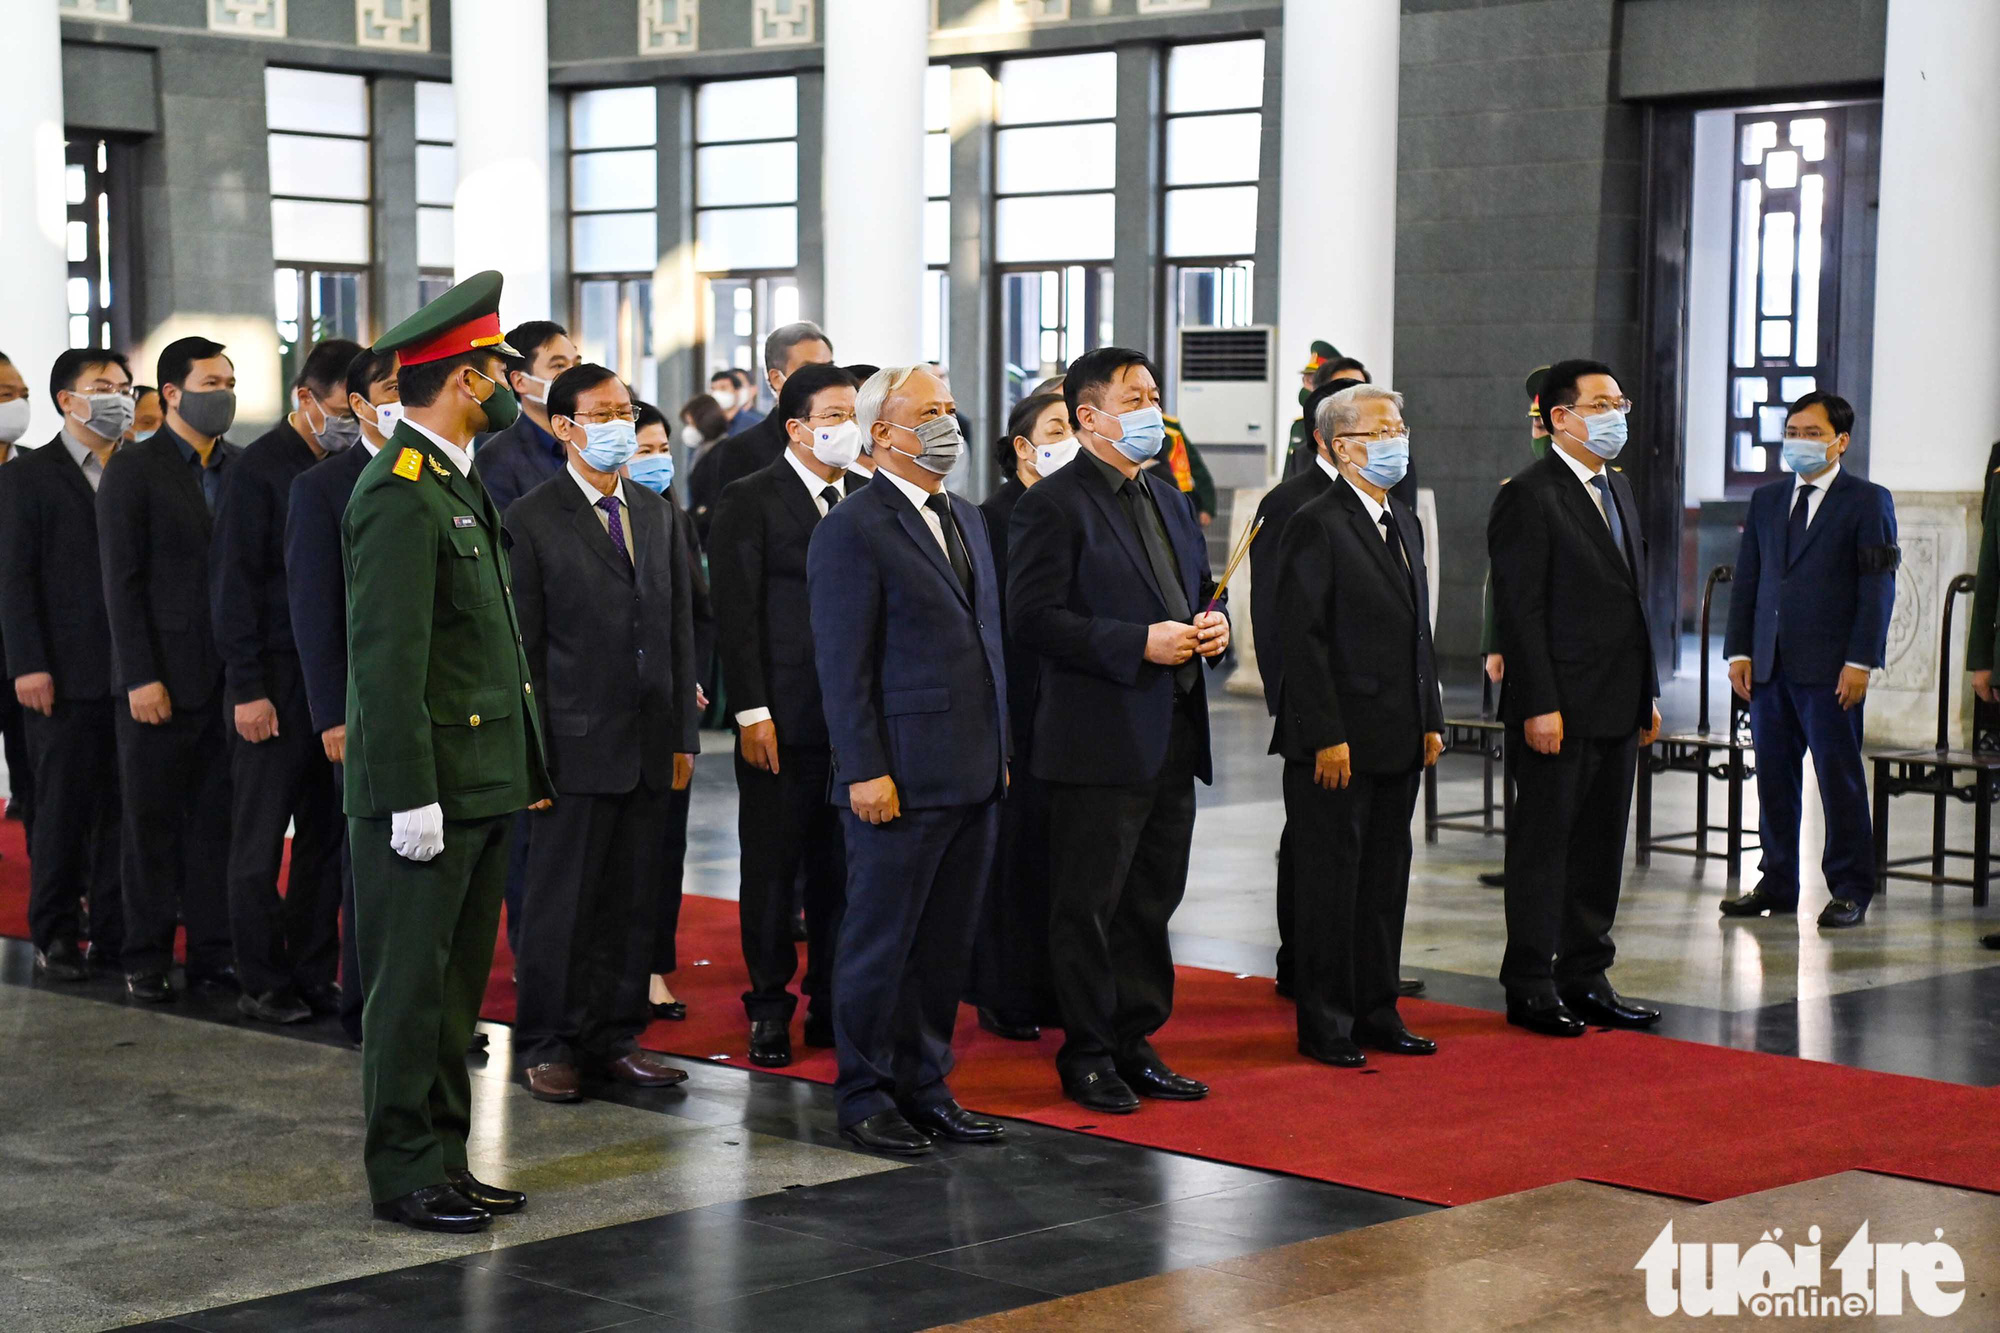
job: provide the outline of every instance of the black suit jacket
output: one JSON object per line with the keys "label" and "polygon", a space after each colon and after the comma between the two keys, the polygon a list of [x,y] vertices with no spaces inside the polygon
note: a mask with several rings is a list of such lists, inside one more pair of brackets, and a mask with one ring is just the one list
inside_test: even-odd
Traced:
{"label": "black suit jacket", "polygon": [[341,545],[341,525],[347,502],[372,455],[359,443],[312,466],[293,480],[288,504],[285,531],[285,562],[292,628],[314,728],[321,733],[345,723],[347,695],[346,582]]}
{"label": "black suit jacket", "polygon": [[[1019,650],[1036,655],[1038,676],[1031,762],[1034,775],[1049,781],[1094,785],[1129,785],[1155,779],[1165,759],[1175,703],[1174,670],[1144,660],[1149,626],[1169,616],[1145,553],[1121,503],[1091,459],[1079,457],[1026,491],[1014,509],[1008,544],[1007,624]],[[1190,502],[1170,481],[1143,470],[1138,476],[1153,497],[1173,547],[1190,613],[1200,613],[1212,591],[1205,545]],[[1196,775],[1211,781],[1204,670],[1195,673]]]}
{"label": "black suit jacket", "polygon": [[[1014,756],[1017,763],[1026,759],[1031,749],[1037,667],[1036,660],[1020,648],[1011,632],[1005,632],[1003,637],[1008,689],[1008,704]],[[1005,591],[1008,574],[1008,537],[1013,513],[1027,488],[1016,478],[1010,478],[991,496],[979,506],[985,519],[996,576],[1001,592],[1003,623],[1005,614]]]}
{"label": "black suit jacket", "polygon": [[690,479],[690,504],[696,516],[697,530],[705,542],[710,539],[722,493],[732,484],[778,462],[788,446],[788,438],[782,422],[776,421],[774,412],[740,433],[725,436],[712,444],[692,472]]}
{"label": "black suit jacket", "polygon": [[1410,511],[1391,495],[1387,507],[1410,561],[1407,570],[1394,555],[1354,487],[1340,481],[1298,510],[1286,527],[1275,593],[1286,668],[1275,684],[1280,704],[1270,752],[1309,763],[1320,749],[1346,743],[1355,773],[1405,773],[1422,766],[1424,733],[1443,730],[1443,717],[1429,624],[1428,589],[1421,528]]}
{"label": "black suit jacket", "polygon": [[226,703],[233,704],[278,697],[295,689],[299,671],[284,556],[284,540],[293,481],[321,460],[287,420],[251,443],[227,470],[215,513],[210,564],[210,598],[216,645],[224,663]]}
{"label": "black suit jacket", "polygon": [[770,709],[780,745],[824,747],[829,743],[815,662],[807,581],[807,550],[820,516],[815,502],[790,464],[783,457],[726,489],[716,508],[710,533],[709,568],[718,624],[723,683],[732,715],[760,707]]}
{"label": "black suit jacket", "polygon": [[481,440],[474,458],[474,470],[502,515],[529,491],[564,471],[568,459],[561,445],[524,412],[507,428]]}
{"label": "black suit jacket", "polygon": [[1315,463],[1269,490],[1260,502],[1256,517],[1264,522],[1248,551],[1252,577],[1250,606],[1252,638],[1268,712],[1275,717],[1278,712],[1278,680],[1282,674],[1284,650],[1278,590],[1282,562],[1280,554],[1288,521],[1306,504],[1326,492],[1332,483],[1325,470]]}
{"label": "black suit jacket", "polygon": [[[100,555],[105,597],[115,657],[116,687],[127,690],[155,681],[165,684],[175,710],[209,704],[221,683],[222,669],[214,638],[209,603],[212,520],[192,465],[183,459],[171,428],[164,427],[147,441],[123,445],[111,458],[97,494]],[[225,457],[211,466],[233,467],[242,450],[224,441],[217,444]]]}
{"label": "black suit jacket", "polygon": [[[95,494],[59,435],[47,445],[22,454],[0,470],[0,637],[5,637],[6,679],[43,672],[52,674],[57,698],[67,700],[101,699],[115,695],[110,633],[100,569]],[[11,684],[0,684],[12,698]]]}
{"label": "black suit jacket", "polygon": [[547,728],[549,771],[558,794],[626,794],[642,782],[660,792],[671,787],[673,754],[699,750],[691,592],[676,508],[657,494],[631,482],[623,484],[632,560],[621,554],[567,468],[518,500],[505,517],[515,603],[531,673]]}
{"label": "black suit jacket", "polygon": [[1565,736],[1616,739],[1647,726],[1658,686],[1643,595],[1646,584],[1646,550],[1633,493],[1621,472],[1605,469],[1628,541],[1623,559],[1597,503],[1555,448],[1500,489],[1489,514],[1488,541],[1500,647],[1506,663],[1500,707],[1500,718],[1512,726],[1551,712],[1562,713]]}

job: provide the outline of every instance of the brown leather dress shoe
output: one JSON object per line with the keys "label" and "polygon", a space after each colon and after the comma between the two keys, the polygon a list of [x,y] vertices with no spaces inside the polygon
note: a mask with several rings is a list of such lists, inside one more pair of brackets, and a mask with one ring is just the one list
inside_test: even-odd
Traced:
{"label": "brown leather dress shoe", "polygon": [[686,1081],[688,1075],[685,1070],[669,1065],[658,1055],[644,1050],[633,1052],[604,1066],[602,1072],[605,1077],[618,1082],[639,1087],[661,1087],[672,1086]]}
{"label": "brown leather dress shoe", "polygon": [[549,1102],[575,1102],[581,1099],[579,1073],[575,1066],[561,1063],[545,1063],[525,1070],[525,1079],[531,1095],[537,1099]]}

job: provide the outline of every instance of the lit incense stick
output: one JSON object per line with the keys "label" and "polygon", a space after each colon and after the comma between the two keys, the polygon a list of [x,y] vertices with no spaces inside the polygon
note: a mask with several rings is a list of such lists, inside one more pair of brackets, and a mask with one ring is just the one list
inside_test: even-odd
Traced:
{"label": "lit incense stick", "polygon": [[1265,519],[1260,515],[1247,529],[1227,564],[1222,578],[1205,610],[1204,614],[1215,610],[1238,566],[1246,554],[1250,545],[1263,525]]}

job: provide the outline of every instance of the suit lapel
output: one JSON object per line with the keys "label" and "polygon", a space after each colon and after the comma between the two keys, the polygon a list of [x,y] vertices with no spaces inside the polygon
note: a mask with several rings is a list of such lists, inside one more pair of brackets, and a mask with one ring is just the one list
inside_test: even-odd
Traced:
{"label": "suit lapel", "polygon": [[787,511],[809,536],[821,519],[815,497],[807,492],[802,481],[785,457],[781,456],[771,466],[772,476],[780,506]]}
{"label": "suit lapel", "polygon": [[[1583,481],[1574,475],[1562,460],[1553,460],[1566,503],[1576,521],[1584,528],[1603,555],[1630,580],[1633,573],[1623,553],[1619,551],[1606,518]],[[1617,488],[1608,484],[1606,489],[1615,497]]]}
{"label": "suit lapel", "polygon": [[1100,478],[1087,474],[1079,477],[1081,488],[1100,511],[1127,556],[1148,587],[1153,587],[1165,607],[1164,590],[1157,588],[1150,562],[1141,547],[1117,495],[1107,493]]}
{"label": "suit lapel", "polygon": [[82,469],[70,454],[63,436],[59,434],[51,444],[43,447],[55,450],[55,469],[61,476],[66,484],[94,506],[95,495]]}
{"label": "suit lapel", "polygon": [[[572,527],[576,529],[583,544],[622,578],[629,581],[635,577],[634,563],[621,556],[594,508],[572,482],[563,492],[565,506],[570,512]],[[628,539],[628,549],[635,549]]]}
{"label": "suit lapel", "polygon": [[1377,567],[1399,592],[1405,602],[1415,608],[1409,575],[1403,570],[1384,539],[1379,525],[1369,514],[1352,487],[1342,486],[1342,501],[1348,511],[1349,520],[1362,544],[1371,551],[1371,555]]}
{"label": "suit lapel", "polygon": [[[1850,478],[1844,467],[1825,490],[1817,509],[1813,514],[1797,550],[1786,549],[1786,568],[1796,563],[1818,534],[1846,501]],[[1780,531],[1781,539],[1787,535],[1790,507],[1796,504],[1798,488],[1795,484],[1780,509]]]}
{"label": "suit lapel", "polygon": [[879,478],[871,483],[870,489],[884,491],[880,501],[892,507],[900,525],[943,578],[962,603],[968,604],[965,589],[951,568],[945,553],[929,526],[928,522],[911,501],[892,482]]}

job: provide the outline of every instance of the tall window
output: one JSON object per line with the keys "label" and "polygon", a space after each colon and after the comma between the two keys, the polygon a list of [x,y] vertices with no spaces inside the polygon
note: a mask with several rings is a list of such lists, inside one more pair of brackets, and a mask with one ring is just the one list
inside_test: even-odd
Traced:
{"label": "tall window", "polygon": [[926,193],[923,240],[926,267],[922,337],[924,358],[937,365],[946,363],[949,337],[949,323],[950,177],[951,155],[950,120],[950,66],[935,64],[926,68],[924,174]]}
{"label": "tall window", "polygon": [[614,368],[641,397],[651,402],[657,395],[657,365],[652,356],[652,276],[658,261],[656,90],[651,85],[580,91],[570,101],[571,270],[575,276],[575,338],[583,359]]}
{"label": "tall window", "polygon": [[1163,216],[1166,257],[1167,336],[1164,354],[1169,402],[1179,380],[1179,329],[1192,326],[1242,326],[1251,323],[1252,259],[1255,249],[1265,52],[1262,38],[1173,47],[1167,57]]}
{"label": "tall window", "polygon": [[1736,119],[1736,186],[1725,479],[1734,493],[1781,475],[1781,442],[1787,403],[1819,386],[1822,369],[1834,365],[1836,352],[1841,161],[1843,114],[1837,107],[1794,113],[1745,113]]}
{"label": "tall window", "polygon": [[696,262],[703,285],[703,379],[724,366],[750,370],[763,393],[758,363],[763,341],[773,329],[801,318],[796,270],[798,247],[798,90],[795,76],[704,83],[696,92],[695,218]]}
{"label": "tall window", "polygon": [[418,217],[419,304],[427,303],[452,286],[454,267],[453,218],[456,178],[455,153],[455,100],[451,83],[419,80],[416,84],[416,165]]}
{"label": "tall window", "polygon": [[118,209],[113,180],[114,145],[99,139],[71,139],[66,146],[66,219],[68,343],[72,348],[124,346],[129,338],[114,315],[114,259],[120,248],[113,218]]}
{"label": "tall window", "polygon": [[1110,51],[1003,61],[999,66],[999,104],[995,142],[995,241],[999,272],[1003,379],[1000,409],[1008,412],[1035,384],[1062,371],[1078,354],[1111,341],[1111,258],[1114,248],[1116,57]]}
{"label": "tall window", "polygon": [[369,89],[366,77],[268,66],[265,75],[273,252],[277,265],[273,290],[282,355],[288,377],[306,347],[329,336],[368,340],[371,254]]}

